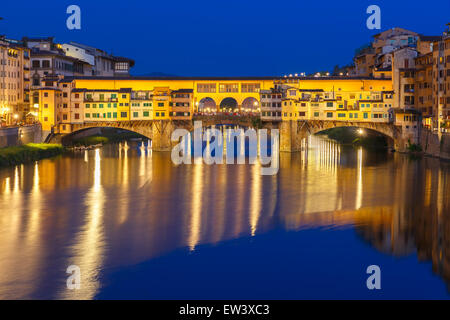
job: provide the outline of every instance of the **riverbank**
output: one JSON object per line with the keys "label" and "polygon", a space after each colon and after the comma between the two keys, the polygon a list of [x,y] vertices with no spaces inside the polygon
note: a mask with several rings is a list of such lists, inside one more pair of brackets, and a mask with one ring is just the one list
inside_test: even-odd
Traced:
{"label": "riverbank", "polygon": [[30,143],[25,145],[12,147],[0,148],[0,167],[4,167],[26,163],[52,157],[62,154],[66,150],[62,145],[56,144]]}

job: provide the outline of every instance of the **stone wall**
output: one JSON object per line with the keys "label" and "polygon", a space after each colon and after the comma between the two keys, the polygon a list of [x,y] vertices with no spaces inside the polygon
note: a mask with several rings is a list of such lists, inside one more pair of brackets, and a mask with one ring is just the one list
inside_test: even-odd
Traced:
{"label": "stone wall", "polygon": [[450,134],[442,134],[441,140],[440,142],[437,134],[425,129],[421,130],[420,144],[424,152],[429,155],[443,159],[450,160]]}
{"label": "stone wall", "polygon": [[38,143],[42,142],[42,131],[40,125],[36,124],[36,125],[18,127],[4,128],[0,128],[0,148],[5,147],[16,146],[29,143]]}

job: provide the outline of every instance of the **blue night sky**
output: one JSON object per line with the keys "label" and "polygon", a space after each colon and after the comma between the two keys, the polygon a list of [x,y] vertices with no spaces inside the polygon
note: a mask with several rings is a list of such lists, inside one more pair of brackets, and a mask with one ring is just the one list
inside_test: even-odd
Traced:
{"label": "blue night sky", "polygon": [[[25,1],[2,1],[0,16],[4,18],[0,23],[0,34],[5,34],[10,38],[55,36],[58,43],[74,41],[98,47],[114,54],[132,58],[137,62],[131,73],[138,75],[159,72],[183,76],[270,76],[332,69],[335,64],[343,65],[350,62],[356,48],[370,41],[371,36],[380,31],[366,29],[366,8],[372,4],[380,5],[382,30],[398,26],[428,35],[439,35],[450,20],[450,0],[411,1],[399,0],[304,1],[300,0],[269,1],[235,0],[218,1],[214,0],[170,1],[119,1],[111,0]],[[73,31],[66,29],[66,7],[72,4],[80,5],[82,13],[82,30]]]}

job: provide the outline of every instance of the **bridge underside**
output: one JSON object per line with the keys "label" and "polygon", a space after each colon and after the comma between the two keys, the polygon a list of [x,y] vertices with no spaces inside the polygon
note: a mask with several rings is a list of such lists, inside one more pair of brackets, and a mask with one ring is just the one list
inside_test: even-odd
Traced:
{"label": "bridge underside", "polygon": [[280,150],[286,152],[293,152],[301,150],[303,141],[305,139],[310,135],[315,134],[330,129],[340,127],[351,127],[369,129],[377,132],[387,137],[388,143],[392,149],[404,151],[406,145],[400,128],[390,123],[365,122],[353,121],[347,121],[308,120],[304,121],[283,121],[280,126]]}
{"label": "bridge underside", "polygon": [[369,129],[381,133],[387,137],[391,147],[402,152],[405,148],[405,142],[402,136],[401,128],[395,126],[389,123],[364,122],[352,121],[335,121],[317,120],[295,121],[267,122],[261,122],[260,117],[250,116],[229,116],[223,115],[219,116],[197,116],[190,120],[161,120],[94,122],[73,125],[71,133],[89,128],[102,127],[118,128],[138,133],[152,140],[153,151],[170,151],[173,146],[178,143],[171,141],[172,132],[177,129],[194,130],[194,121],[201,121],[203,127],[209,127],[219,125],[228,125],[260,129],[258,128],[276,129],[280,129],[280,151],[285,152],[292,152],[301,151],[302,146],[304,139],[313,134],[336,127],[353,127]]}

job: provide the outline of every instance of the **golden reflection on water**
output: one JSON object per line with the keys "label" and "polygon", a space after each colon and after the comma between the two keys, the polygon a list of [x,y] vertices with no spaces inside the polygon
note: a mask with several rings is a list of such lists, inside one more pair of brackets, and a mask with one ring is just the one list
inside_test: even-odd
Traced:
{"label": "golden reflection on water", "polygon": [[202,199],[203,191],[203,183],[204,185],[203,177],[203,164],[193,164],[193,173],[192,196],[192,203],[190,223],[189,232],[188,245],[190,250],[193,251],[198,243],[200,239],[201,227]]}
{"label": "golden reflection on water", "polygon": [[[103,269],[135,264],[166,254],[178,248],[194,251],[201,245],[213,244],[243,236],[253,237],[280,226],[287,230],[300,230],[308,228],[354,228],[359,237],[380,251],[395,255],[405,255],[416,251],[420,260],[432,261],[434,271],[450,282],[450,242],[449,165],[433,159],[411,160],[404,155],[374,154],[362,149],[347,148],[316,137],[310,137],[301,153],[280,155],[280,170],[277,176],[260,176],[260,165],[173,165],[167,153],[153,153],[144,145],[123,144],[55,159],[44,160],[34,164],[0,170],[0,298],[19,298],[42,297],[42,291],[46,291],[45,297],[88,299],[95,297],[101,285],[100,275]],[[82,275],[82,289],[77,291],[66,290],[66,270],[69,265],[79,265]]]}
{"label": "golden reflection on water", "polygon": [[101,158],[99,149],[95,149],[93,180],[93,184],[88,191],[85,199],[86,209],[86,215],[84,227],[75,235],[75,241],[73,245],[70,249],[69,259],[66,266],[75,265],[81,269],[81,286],[80,290],[72,290],[62,289],[59,299],[90,299],[94,298],[99,286],[98,278],[104,257],[104,250],[105,246],[103,218],[105,200],[105,194],[101,182],[102,173],[101,170]]}

